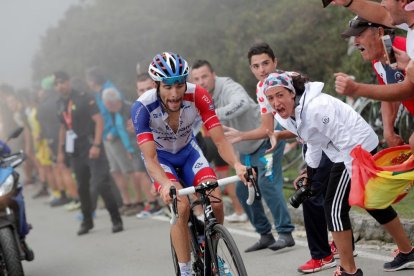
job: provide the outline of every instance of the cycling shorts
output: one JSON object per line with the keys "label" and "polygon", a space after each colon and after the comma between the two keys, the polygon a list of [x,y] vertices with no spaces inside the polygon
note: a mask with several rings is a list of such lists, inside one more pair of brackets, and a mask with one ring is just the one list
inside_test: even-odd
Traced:
{"label": "cycling shorts", "polygon": [[[166,151],[157,150],[158,160],[161,166],[164,170],[171,181],[176,182],[180,182],[184,187],[195,186],[207,180],[217,180],[215,172],[209,165],[200,148],[193,138],[187,145],[178,152],[174,154]],[[153,180],[156,190],[159,191],[160,185]]]}

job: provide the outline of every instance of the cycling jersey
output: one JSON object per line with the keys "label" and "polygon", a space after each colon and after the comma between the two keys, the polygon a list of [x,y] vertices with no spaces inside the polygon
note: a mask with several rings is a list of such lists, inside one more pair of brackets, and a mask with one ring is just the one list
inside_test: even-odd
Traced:
{"label": "cycling jersey", "polygon": [[[379,83],[381,85],[389,84],[401,82],[405,79],[405,72],[401,70],[392,69],[388,64],[383,64],[378,60],[373,60],[372,63],[375,72]],[[393,42],[393,46],[403,51],[406,51],[406,38],[396,36]],[[401,102],[413,116],[414,114],[414,98],[407,100]]]}
{"label": "cycling jersey", "polygon": [[[164,109],[155,89],[150,90],[145,93],[136,101],[131,110],[131,116],[135,129],[137,141],[139,145],[143,144],[150,141],[154,141],[156,146],[158,160],[161,166],[171,181],[178,182],[178,178],[182,179],[184,186],[195,185],[208,179],[216,179],[215,173],[209,166],[208,162],[202,153],[195,140],[193,133],[193,129],[196,119],[200,116],[207,130],[220,126],[220,122],[215,112],[215,107],[211,98],[207,91],[191,83],[187,83],[187,89],[183,97],[182,106],[180,110],[179,125],[178,129],[176,133],[168,126],[168,114]],[[159,183],[154,183],[158,191],[160,187]],[[177,174],[176,168],[180,168]]]}
{"label": "cycling jersey", "polygon": [[179,126],[176,133],[169,127],[167,122],[168,118],[168,114],[164,109],[159,98],[158,98],[156,89],[149,90],[140,97],[133,106],[131,110],[131,115],[135,130],[138,144],[142,144],[149,141],[154,141],[156,145],[157,150],[176,153],[182,149],[190,142],[193,137],[193,126],[197,116],[200,116],[205,126],[208,130],[221,125],[219,120],[215,112],[215,108],[211,97],[208,92],[200,87],[187,82],[187,90],[184,95],[179,120]]}

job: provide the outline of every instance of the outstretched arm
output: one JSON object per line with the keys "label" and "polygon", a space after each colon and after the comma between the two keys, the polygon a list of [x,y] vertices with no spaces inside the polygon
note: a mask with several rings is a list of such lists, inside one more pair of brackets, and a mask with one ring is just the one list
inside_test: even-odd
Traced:
{"label": "outstretched arm", "polygon": [[354,81],[351,77],[343,73],[336,73],[335,75],[336,79],[335,84],[336,91],[338,94],[345,95],[353,97],[365,97],[377,100],[384,101],[388,101],[393,102],[406,100],[414,97],[414,84],[407,78],[402,82],[393,84],[385,85],[377,85],[358,83]]}
{"label": "outstretched arm", "polygon": [[333,1],[333,5],[342,6],[348,6],[347,8],[361,17],[369,21],[388,26],[393,28],[393,21],[388,11],[383,7],[382,7],[380,3],[371,1],[363,0],[337,0]]}

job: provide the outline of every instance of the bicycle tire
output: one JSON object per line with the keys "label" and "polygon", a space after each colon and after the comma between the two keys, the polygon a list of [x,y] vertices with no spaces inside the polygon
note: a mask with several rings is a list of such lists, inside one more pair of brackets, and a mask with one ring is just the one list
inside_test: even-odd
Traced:
{"label": "bicycle tire", "polygon": [[[243,276],[247,275],[246,269],[240,253],[235,242],[233,238],[229,232],[224,226],[220,224],[214,225],[210,236],[212,245],[213,252],[210,252],[210,256],[212,257],[212,260],[218,260],[218,258],[222,259],[223,267],[227,264],[227,268],[221,268],[225,273],[220,273],[220,268],[212,268],[216,275],[222,276],[229,275],[235,276],[236,275]],[[229,255],[224,254],[223,248],[224,245]],[[228,269],[231,274],[226,273],[224,269]],[[213,261],[210,263],[214,266],[217,261]],[[220,242],[223,241],[223,243]]]}
{"label": "bicycle tire", "polygon": [[180,268],[179,266],[177,257],[174,246],[173,244],[171,234],[170,236],[170,243],[171,251],[173,262],[175,274],[176,276],[180,276],[181,275]]}

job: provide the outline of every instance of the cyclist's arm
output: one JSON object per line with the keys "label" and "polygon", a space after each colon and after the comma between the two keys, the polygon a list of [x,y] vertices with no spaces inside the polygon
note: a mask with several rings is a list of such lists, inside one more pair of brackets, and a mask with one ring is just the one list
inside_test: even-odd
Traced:
{"label": "cyclist's arm", "polygon": [[[352,4],[347,8],[359,16],[369,21],[377,23],[391,27],[393,27],[393,21],[388,11],[383,7],[382,7],[380,3],[371,1],[363,0],[353,0]],[[334,4],[343,6],[349,4],[350,0],[334,0]]]}

